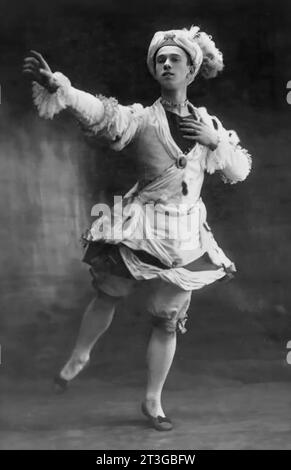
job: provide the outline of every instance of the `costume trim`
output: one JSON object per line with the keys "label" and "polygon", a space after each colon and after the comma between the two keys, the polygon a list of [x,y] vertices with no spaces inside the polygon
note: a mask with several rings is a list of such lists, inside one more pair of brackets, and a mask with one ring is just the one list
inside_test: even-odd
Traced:
{"label": "costume trim", "polygon": [[53,75],[54,83],[59,87],[54,93],[50,93],[47,89],[38,83],[33,80],[32,87],[32,93],[33,101],[38,110],[39,116],[48,119],[53,119],[54,116],[67,107],[68,97],[69,90],[71,86],[70,80],[64,75],[60,72],[55,72]]}
{"label": "costume trim", "polygon": [[221,176],[220,174],[222,181],[226,184],[236,184],[236,183],[244,181],[245,179],[251,171],[252,167],[252,158],[251,156],[246,149],[242,148],[238,143],[236,146],[236,149],[243,153],[246,157],[247,159],[248,167],[247,174],[243,176],[235,178],[232,177],[232,178],[227,177],[222,171],[221,174]]}
{"label": "costume trim", "polygon": [[108,98],[101,94],[95,96],[102,102],[104,109],[104,115],[102,121],[98,123],[94,122],[91,124],[88,123],[90,116],[86,116],[84,112],[79,116],[77,116],[80,126],[85,135],[90,136],[100,134],[100,137],[106,133],[107,135],[110,134],[110,137],[116,138],[117,134],[114,129],[114,119],[117,113],[118,109],[118,100],[112,97]]}

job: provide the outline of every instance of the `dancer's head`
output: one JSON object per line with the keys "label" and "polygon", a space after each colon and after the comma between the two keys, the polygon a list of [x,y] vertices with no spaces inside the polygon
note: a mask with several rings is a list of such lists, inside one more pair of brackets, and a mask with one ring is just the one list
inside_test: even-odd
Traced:
{"label": "dancer's head", "polygon": [[155,33],[149,47],[147,58],[147,64],[151,73],[161,86],[167,88],[178,88],[183,82],[186,86],[193,82],[198,73],[207,78],[214,78],[223,68],[223,58],[221,53],[216,47],[211,37],[204,32],[200,32],[198,27],[191,26],[190,30],[185,29],[179,30],[173,30]]}

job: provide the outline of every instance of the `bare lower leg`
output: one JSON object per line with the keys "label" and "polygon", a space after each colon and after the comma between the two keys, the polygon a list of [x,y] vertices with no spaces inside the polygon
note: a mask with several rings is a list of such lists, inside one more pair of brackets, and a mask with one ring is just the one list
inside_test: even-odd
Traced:
{"label": "bare lower leg", "polygon": [[71,380],[82,370],[89,359],[91,350],[103,333],[107,330],[111,323],[114,315],[116,303],[116,299],[113,298],[106,295],[100,294],[93,299],[88,306],[84,314],[78,336],[76,343],[70,358],[61,371],[60,376],[66,380]]}
{"label": "bare lower leg", "polygon": [[146,404],[149,411],[153,416],[165,416],[161,403],[161,396],[163,387],[173,360],[176,348],[176,332],[169,333],[158,328],[153,328],[153,330],[149,344],[147,353],[148,375],[148,379],[146,393]]}

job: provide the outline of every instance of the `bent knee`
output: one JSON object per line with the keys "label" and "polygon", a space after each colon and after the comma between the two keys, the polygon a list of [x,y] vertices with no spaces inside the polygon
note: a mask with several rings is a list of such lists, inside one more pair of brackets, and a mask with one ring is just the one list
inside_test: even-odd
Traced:
{"label": "bent knee", "polygon": [[160,317],[154,316],[152,316],[152,324],[154,328],[156,328],[164,333],[170,335],[174,335],[178,330],[179,332],[179,320]]}

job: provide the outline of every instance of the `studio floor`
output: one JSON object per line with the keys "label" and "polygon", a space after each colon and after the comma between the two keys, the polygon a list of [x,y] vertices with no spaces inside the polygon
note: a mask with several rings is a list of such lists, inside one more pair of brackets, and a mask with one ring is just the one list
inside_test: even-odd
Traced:
{"label": "studio floor", "polygon": [[143,394],[143,387],[129,375],[113,380],[82,376],[76,380],[65,394],[55,396],[49,379],[33,380],[18,380],[6,379],[2,381],[0,449],[89,449],[93,450],[168,449],[291,449],[291,384],[289,380],[245,383],[228,379],[216,379],[210,375],[194,376],[174,371],[164,395],[164,408],[175,424],[173,431],[161,433],[151,429],[140,411],[140,404]]}

